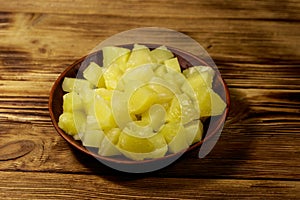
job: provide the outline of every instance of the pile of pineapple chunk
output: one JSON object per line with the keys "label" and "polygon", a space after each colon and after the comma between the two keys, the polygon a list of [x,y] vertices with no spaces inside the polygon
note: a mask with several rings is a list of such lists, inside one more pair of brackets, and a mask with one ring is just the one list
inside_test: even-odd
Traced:
{"label": "pile of pineapple chunk", "polygon": [[102,48],[103,62],[102,67],[92,61],[83,72],[83,79],[66,77],[63,81],[62,88],[66,93],[63,97],[63,112],[59,118],[59,127],[77,140],[81,140],[84,146],[98,149],[98,154],[102,156],[111,156],[122,155],[133,160],[139,160],[159,158],[164,156],[168,153],[176,153],[185,150],[192,144],[202,140],[203,126],[200,118],[218,115],[222,114],[227,105],[212,88],[215,71],[209,66],[194,66],[182,71],[177,58],[164,45],[152,50],[143,45],[135,44],[132,50],[126,48],[111,46]]}

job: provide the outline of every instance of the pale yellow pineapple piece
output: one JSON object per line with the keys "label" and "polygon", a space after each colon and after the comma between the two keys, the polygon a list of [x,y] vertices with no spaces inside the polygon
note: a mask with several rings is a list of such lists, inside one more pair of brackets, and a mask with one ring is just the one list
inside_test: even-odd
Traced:
{"label": "pale yellow pineapple piece", "polygon": [[141,119],[142,124],[149,125],[155,132],[159,130],[166,121],[166,112],[165,108],[161,105],[160,104],[156,104],[152,106],[151,105],[150,109],[143,113],[142,112],[141,118],[142,116],[142,121]]}
{"label": "pale yellow pineapple piece", "polygon": [[152,58],[156,63],[161,64],[165,62],[163,61],[170,59],[174,57],[173,53],[164,46],[161,46],[151,51],[150,54]]}
{"label": "pale yellow pineapple piece", "polygon": [[103,75],[105,83],[106,88],[112,90],[116,88],[120,79],[123,74],[123,71],[120,69],[118,64],[114,63],[113,63],[106,69]]}
{"label": "pale yellow pineapple piece", "polygon": [[68,112],[64,112],[60,115],[58,125],[60,128],[68,134],[73,136],[85,130],[86,116],[83,112],[77,111],[72,112],[74,113]]}
{"label": "pale yellow pineapple piece", "polygon": [[170,101],[174,98],[174,93],[168,88],[161,84],[151,83],[147,86],[151,89],[156,92],[157,96],[157,98],[155,102],[156,103],[157,103],[161,104],[166,103]]}
{"label": "pale yellow pineapple piece", "polygon": [[181,109],[178,99],[175,97],[174,97],[171,102],[170,106],[167,112],[167,122],[170,122],[181,121]]}
{"label": "pale yellow pineapple piece", "polygon": [[105,88],[99,88],[94,90],[96,94],[96,95],[100,95],[107,103],[109,106],[111,103],[111,101],[114,90],[110,90]]}
{"label": "pale yellow pineapple piece", "polygon": [[197,101],[199,106],[200,114],[201,117],[206,117],[219,115],[223,113],[227,105],[226,104],[220,96],[211,89],[209,88],[201,88],[196,91],[195,92],[197,97]]}
{"label": "pale yellow pineapple piece", "polygon": [[105,83],[104,79],[103,74],[104,71],[102,67],[101,67],[97,64],[95,62],[91,62],[87,68],[83,71],[83,77],[90,82],[90,83],[99,88],[101,87],[105,87]]}
{"label": "pale yellow pineapple piece", "polygon": [[112,64],[117,61],[118,64],[118,62],[122,63],[127,61],[127,58],[125,57],[128,57],[130,53],[130,50],[125,48],[112,46],[107,46],[102,49],[103,53],[103,67],[106,68],[110,66]]}
{"label": "pale yellow pineapple piece", "polygon": [[73,91],[79,93],[83,92],[85,90],[93,88],[92,84],[88,81],[84,79],[80,79],[74,78],[65,77],[63,81],[62,86],[63,91],[67,92],[71,92]]}
{"label": "pale yellow pineapple piece", "polygon": [[177,57],[173,58],[172,58],[164,61],[165,66],[167,67],[167,70],[173,70],[179,73],[181,72],[180,64],[179,63]]}
{"label": "pale yellow pineapple piece", "polygon": [[66,112],[73,112],[75,110],[84,110],[84,107],[80,96],[75,92],[71,92],[66,94],[63,96],[63,111]]}
{"label": "pale yellow pineapple piece", "polygon": [[164,147],[166,144],[166,142],[162,134],[155,134],[155,135],[149,138],[141,138],[132,136],[123,132],[120,135],[118,143],[118,147],[129,152],[142,153],[147,153],[152,152],[156,149]]}
{"label": "pale yellow pineapple piece", "polygon": [[186,136],[184,132],[184,128],[182,124],[177,122],[172,122],[168,123],[158,132],[163,135],[165,139],[168,144],[169,150],[169,152],[173,153],[177,153],[188,148],[189,146]]}
{"label": "pale yellow pineapple piece", "polygon": [[99,149],[98,154],[102,156],[111,156],[120,155],[121,153],[116,146],[119,140],[120,135],[121,131],[119,128],[113,128],[108,131],[105,132],[105,136],[104,136],[100,146],[99,145]]}
{"label": "pale yellow pineapple piece", "polygon": [[113,116],[112,111],[109,104],[99,95],[95,95],[94,104],[94,109],[95,115],[102,130],[105,130],[113,128],[117,126]]}
{"label": "pale yellow pineapple piece", "polygon": [[187,142],[190,145],[200,141],[202,137],[203,133],[203,125],[201,121],[199,120],[195,120],[185,125],[184,126],[184,132],[186,136]]}
{"label": "pale yellow pineapple piece", "polygon": [[205,66],[195,66],[184,70],[183,73],[192,87],[193,88],[196,90],[196,88],[203,87],[207,87],[212,88],[213,79],[215,74],[215,72],[211,67]]}
{"label": "pale yellow pineapple piece", "polygon": [[85,130],[83,137],[81,139],[83,145],[87,147],[90,147],[99,148],[101,144],[104,137],[104,134],[102,130],[87,130],[86,132]]}
{"label": "pale yellow pineapple piece", "polygon": [[150,64],[153,63],[149,48],[143,45],[141,45],[135,44],[127,63],[127,67],[128,69],[138,67],[146,64]]}
{"label": "pale yellow pineapple piece", "polygon": [[148,86],[144,86],[139,88],[135,91],[134,91],[130,97],[129,102],[129,109],[130,113],[136,114],[140,114],[144,112],[152,106],[157,98],[157,96],[155,92],[147,87]]}

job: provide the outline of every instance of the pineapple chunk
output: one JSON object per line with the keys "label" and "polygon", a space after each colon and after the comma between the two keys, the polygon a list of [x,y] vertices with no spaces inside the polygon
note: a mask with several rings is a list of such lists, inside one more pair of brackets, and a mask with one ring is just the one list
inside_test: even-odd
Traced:
{"label": "pineapple chunk", "polygon": [[129,69],[141,66],[147,64],[153,63],[149,48],[145,47],[147,46],[135,44],[130,56],[127,63],[127,68]]}
{"label": "pineapple chunk", "polygon": [[[103,67],[106,68],[108,67],[117,60],[124,55],[129,56],[130,52],[130,50],[125,48],[120,47],[108,46],[103,48]],[[124,60],[123,60],[124,58],[117,62],[123,62]]]}
{"label": "pineapple chunk", "polygon": [[202,137],[203,133],[203,125],[201,121],[199,120],[195,120],[185,125],[184,126],[184,131],[186,136],[187,142],[190,145],[200,141]]}
{"label": "pineapple chunk", "polygon": [[161,46],[151,51],[150,54],[153,59],[156,63],[161,64],[165,62],[163,61],[170,59],[174,57],[173,53],[170,51],[164,46]]}
{"label": "pineapple chunk", "polygon": [[167,122],[171,122],[180,121],[181,119],[181,108],[177,98],[175,96],[171,102],[170,106],[167,113]]}
{"label": "pineapple chunk", "polygon": [[164,65],[160,65],[156,67],[154,71],[155,75],[158,77],[164,77],[162,76],[168,72],[167,70],[167,67]]}
{"label": "pineapple chunk", "polygon": [[65,94],[63,97],[63,111],[66,112],[73,112],[75,110],[84,110],[84,107],[81,98],[78,94],[74,92],[72,92]]}
{"label": "pineapple chunk", "polygon": [[109,106],[110,104],[114,90],[109,90],[105,88],[99,88],[94,90],[96,95],[100,95],[107,103]]}
{"label": "pineapple chunk", "polygon": [[106,132],[104,137],[99,148],[98,154],[102,156],[111,156],[120,155],[121,153],[116,146],[116,145],[118,142],[120,136],[121,130],[118,128],[113,128]]}
{"label": "pineapple chunk", "polygon": [[101,87],[105,87],[105,84],[103,76],[103,68],[99,66],[99,65],[94,62],[91,62],[87,68],[83,71],[83,77],[90,82],[90,83],[99,88]]}
{"label": "pineapple chunk", "polygon": [[63,83],[62,82],[62,87],[63,91],[67,92],[71,92],[73,91],[79,93],[83,92],[85,90],[90,89],[92,88],[92,84],[89,81],[82,79],[73,78],[65,77]]}
{"label": "pineapple chunk", "polygon": [[151,129],[155,131],[155,132],[159,130],[166,121],[166,111],[164,107],[162,105],[158,104],[154,104],[154,105],[150,107],[150,109],[143,113],[142,114],[142,122],[144,122],[144,124],[151,125],[149,126],[153,128]]}
{"label": "pineapple chunk", "polygon": [[151,89],[157,93],[157,98],[155,102],[156,103],[157,103],[161,104],[166,103],[173,99],[174,97],[174,93],[169,89],[163,85],[158,84],[154,83],[151,83],[147,86]]}
{"label": "pineapple chunk", "polygon": [[215,72],[211,67],[205,66],[193,66],[195,67],[191,67],[183,71],[183,73],[186,77],[191,86],[195,89],[201,87],[207,87],[212,88],[213,78],[215,74]]}
{"label": "pineapple chunk", "polygon": [[170,122],[163,127],[159,133],[163,135],[169,147],[169,151],[172,153],[177,153],[189,147],[189,145],[187,141],[186,136],[184,132],[184,128],[180,123],[174,122]]}
{"label": "pineapple chunk", "polygon": [[126,151],[138,153],[147,153],[152,152],[156,149],[164,147],[166,144],[166,142],[162,134],[157,134],[149,138],[141,138],[132,136],[123,132],[120,135],[118,143],[118,147]]}
{"label": "pineapple chunk", "polygon": [[222,100],[220,96],[211,89],[209,88],[203,88],[196,91],[195,92],[197,97],[197,101],[199,106],[200,114],[201,117],[205,117],[214,116],[222,114],[226,107],[226,103]]}
{"label": "pineapple chunk", "polygon": [[180,121],[180,119],[182,123],[185,124],[195,119],[198,119],[199,117],[199,112],[198,107],[194,106],[194,102],[184,93],[177,95],[176,98],[173,98],[170,107],[168,111],[167,121],[169,122],[174,121]]}
{"label": "pineapple chunk", "polygon": [[132,69],[131,69],[126,72],[122,78],[123,81],[125,85],[125,88],[127,84],[131,84],[130,82],[136,81],[135,82],[145,83],[152,79],[154,77],[154,73],[151,65],[149,64],[150,65],[145,65]]}
{"label": "pineapple chunk", "polygon": [[86,89],[88,90],[84,90],[81,94],[80,92],[79,94],[81,98],[84,109],[87,115],[92,114],[94,113],[92,113],[94,110],[94,98],[93,98],[95,94],[95,91],[92,89]]}
{"label": "pineapple chunk", "polygon": [[106,69],[103,75],[105,83],[107,89],[115,89],[117,87],[119,80],[123,74],[122,70],[118,67],[120,66],[115,63],[113,63]]}
{"label": "pineapple chunk", "polygon": [[85,127],[86,119],[86,117],[84,113],[79,111],[75,111],[74,113],[66,112],[64,112],[60,115],[58,125],[60,128],[68,134],[73,136],[79,133],[84,131]]}
{"label": "pineapple chunk", "polygon": [[130,54],[130,52],[127,53],[119,57],[114,63],[114,64],[118,65],[118,67],[122,70],[120,71],[125,72],[127,69],[127,62],[129,58]]}
{"label": "pineapple chunk", "polygon": [[99,148],[104,137],[104,134],[102,130],[88,130],[90,131],[85,131],[83,138],[81,139],[84,146],[88,147],[92,147]]}
{"label": "pineapple chunk", "polygon": [[104,99],[99,95],[95,95],[94,104],[94,109],[95,115],[102,130],[105,130],[110,129],[116,127],[116,123],[115,121],[110,107]]}
{"label": "pineapple chunk", "polygon": [[140,114],[144,112],[152,106],[157,98],[156,93],[152,90],[147,87],[148,86],[144,86],[139,88],[135,91],[134,91],[130,97],[129,102],[129,112],[135,114]]}
{"label": "pineapple chunk", "polygon": [[172,58],[168,60],[165,60],[164,63],[167,68],[167,70],[175,70],[175,71],[180,73],[181,71],[181,70],[177,57],[173,58]]}
{"label": "pineapple chunk", "polygon": [[101,130],[101,128],[95,115],[91,114],[92,115],[87,115],[86,120],[86,130],[84,131],[100,130]]}
{"label": "pineapple chunk", "polygon": [[133,160],[139,161],[147,159],[151,159],[160,158],[164,157],[168,150],[168,146],[166,144],[164,147],[158,148],[151,152],[144,153],[140,153],[130,152],[119,148],[120,152],[126,157]]}

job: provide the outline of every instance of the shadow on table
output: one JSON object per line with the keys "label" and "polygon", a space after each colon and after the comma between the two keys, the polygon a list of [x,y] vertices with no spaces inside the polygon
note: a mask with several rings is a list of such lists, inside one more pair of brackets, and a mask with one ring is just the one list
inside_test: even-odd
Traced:
{"label": "shadow on table", "polygon": [[211,179],[225,177],[230,178],[238,176],[246,171],[240,167],[248,159],[248,151],[251,146],[251,137],[246,133],[251,133],[251,126],[248,126],[252,116],[247,100],[245,102],[245,95],[235,90],[231,90],[231,106],[229,116],[225,124],[222,135],[214,148],[205,158],[199,159],[197,150],[192,151],[187,153],[170,165],[160,170],[153,172],[138,174],[140,173],[134,174],[122,172],[110,168],[93,158],[85,155],[79,152],[75,154],[79,161],[84,165],[91,170],[93,174],[96,174],[104,178],[117,184],[126,185],[128,181],[146,178],[147,177],[151,177],[170,178],[174,177],[179,178],[198,178]]}

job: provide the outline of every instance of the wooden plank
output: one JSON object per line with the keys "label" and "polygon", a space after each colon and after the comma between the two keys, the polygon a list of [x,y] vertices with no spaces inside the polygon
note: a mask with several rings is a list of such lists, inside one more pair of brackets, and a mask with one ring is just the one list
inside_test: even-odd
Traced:
{"label": "wooden plank", "polygon": [[[185,18],[175,17],[172,24],[168,18],[154,17],[150,19],[144,18],[136,19],[130,16],[110,16],[100,15],[99,20],[95,20],[95,16],[91,15],[77,15],[47,14],[43,15],[26,13],[14,13],[7,16],[10,26],[0,31],[0,35],[3,39],[0,42],[1,50],[3,55],[2,62],[4,66],[18,65],[29,60],[53,59],[74,60],[88,53],[98,44],[105,39],[119,32],[134,28],[146,26],[153,26],[164,27],[174,29],[187,34],[200,43],[209,53],[218,65],[225,63],[253,64],[276,64],[299,65],[300,50],[299,52],[300,32],[296,22],[257,20],[231,19],[205,19],[191,18],[187,24]],[[161,37],[161,34],[154,34],[153,38]],[[48,62],[49,66],[54,66],[52,62]],[[21,57],[16,60],[16,56]]]}
{"label": "wooden plank", "polygon": [[[257,118],[250,119],[244,116],[239,115],[236,119],[229,119],[217,144],[211,153],[205,159],[198,159],[197,150],[189,153],[181,158],[174,164],[164,169],[153,174],[153,176],[166,177],[180,176],[189,177],[204,177],[257,178],[269,178],[298,179],[300,175],[299,166],[300,161],[298,145],[300,141],[298,133],[299,127],[299,121],[290,120],[288,124],[269,122],[268,126],[268,119],[264,124],[260,126]],[[93,158],[86,156],[70,147],[55,131],[50,122],[42,121],[36,122],[32,119],[28,119],[33,123],[23,122],[13,122],[6,124],[7,121],[20,121],[22,120],[9,119],[4,119],[4,123],[0,121],[2,129],[0,131],[0,157],[6,157],[0,164],[0,170],[42,171],[83,173],[114,174],[117,172],[106,167]],[[34,149],[20,151],[23,141],[34,143]],[[5,148],[11,147],[7,144],[15,144],[16,150],[11,153],[11,157],[8,157]],[[21,154],[25,156],[14,156]]]}
{"label": "wooden plank", "polygon": [[195,199],[203,198],[208,199],[222,199],[226,198],[235,199],[295,199],[300,196],[300,183],[295,181],[250,180],[214,179],[160,178],[160,179],[148,177],[147,175],[134,177],[126,175],[116,177],[106,176],[70,174],[64,174],[20,172],[0,172],[1,177],[7,177],[0,182],[0,194],[3,199],[57,199],[61,198],[66,199],[90,199],[94,198],[105,199]]}
{"label": "wooden plank", "polygon": [[[141,17],[145,16],[154,17],[159,16],[162,18],[171,18],[179,16],[187,18],[194,18],[198,17],[205,18],[241,18],[264,19],[299,20],[299,2],[295,0],[291,0],[279,2],[275,0],[262,1],[254,0],[255,1],[247,0],[242,2],[235,2],[215,0],[205,2],[196,0],[184,1],[180,0],[166,1],[151,0],[141,2],[137,0],[127,0],[115,2],[108,2],[104,0],[89,0],[88,3],[83,0],[76,0],[75,2],[70,0],[58,0],[46,2],[39,0],[33,2],[29,0],[25,0],[21,2],[14,0],[9,2],[1,0],[1,10],[4,11],[20,12],[53,13],[80,14],[91,15],[100,15],[98,14],[114,16],[117,15],[124,16]],[[184,8],[184,10],[180,12],[179,8]]]}

